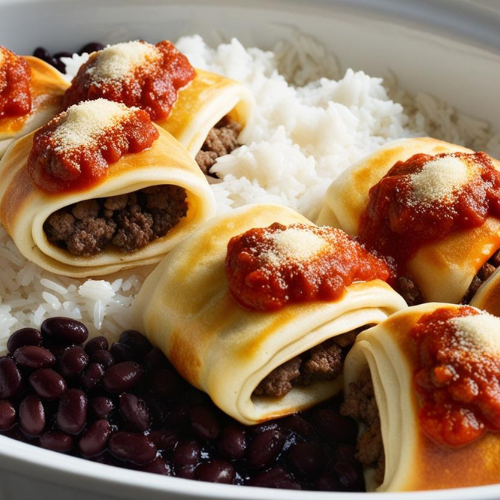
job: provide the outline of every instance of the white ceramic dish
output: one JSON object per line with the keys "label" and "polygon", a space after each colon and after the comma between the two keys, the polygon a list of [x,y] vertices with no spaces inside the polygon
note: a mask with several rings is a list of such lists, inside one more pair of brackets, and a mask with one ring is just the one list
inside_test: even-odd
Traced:
{"label": "white ceramic dish", "polygon": [[[277,40],[294,36],[297,30],[313,35],[339,56],[343,68],[363,69],[372,76],[382,75],[388,67],[395,72],[403,88],[430,92],[467,113],[491,122],[494,130],[500,130],[500,115],[497,108],[498,83],[500,79],[500,3],[496,0],[422,0],[418,2],[411,0],[255,0],[249,5],[243,0],[184,1],[180,0],[83,0],[0,0],[0,43],[20,53],[30,53],[36,45],[43,45],[52,50],[75,50],[88,41],[114,42],[142,38],[152,41],[177,38],[182,35],[199,33],[212,45],[236,36],[246,45],[271,48]],[[384,500],[398,498],[409,500],[442,500],[499,499],[500,486],[402,494],[354,494],[283,491],[210,484],[131,471],[90,462],[44,450],[0,436],[0,499],[75,500],[156,499],[333,500]]]}

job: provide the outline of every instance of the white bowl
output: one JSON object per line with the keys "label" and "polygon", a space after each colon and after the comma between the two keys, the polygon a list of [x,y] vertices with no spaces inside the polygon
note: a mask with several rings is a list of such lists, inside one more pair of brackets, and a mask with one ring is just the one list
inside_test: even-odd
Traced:
{"label": "white bowl", "polygon": [[[236,36],[247,46],[271,48],[277,40],[293,37],[298,30],[312,35],[338,55],[343,68],[363,69],[372,76],[382,76],[388,68],[397,75],[401,86],[410,91],[428,91],[470,115],[490,121],[494,130],[500,130],[500,115],[496,101],[500,79],[500,4],[495,0],[427,0],[419,2],[412,0],[252,0],[169,1],[153,0],[79,0],[0,0],[0,43],[20,53],[31,53],[36,46],[43,45],[52,51],[75,50],[91,40],[109,43],[141,38],[153,41],[164,39],[174,40],[183,35],[199,33],[212,45]],[[99,464],[48,451],[0,436],[0,499],[77,500],[90,498],[94,500],[129,499],[169,499],[324,500],[328,499],[381,500],[400,498],[407,500],[450,499],[499,499],[500,485],[484,487],[401,494],[364,494],[302,492],[210,484],[132,471]]]}

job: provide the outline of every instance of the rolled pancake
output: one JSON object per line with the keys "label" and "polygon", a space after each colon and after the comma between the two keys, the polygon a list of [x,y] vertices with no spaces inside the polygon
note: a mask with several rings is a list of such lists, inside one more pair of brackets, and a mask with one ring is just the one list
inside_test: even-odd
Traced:
{"label": "rolled pancake", "polygon": [[293,210],[277,205],[255,205],[240,208],[211,220],[169,254],[146,280],[135,302],[135,316],[138,322],[137,328],[144,332],[152,343],[165,353],[182,376],[193,385],[209,394],[213,401],[225,412],[245,424],[252,424],[288,414],[311,406],[336,394],[342,387],[341,376],[335,380],[317,382],[305,387],[295,387],[282,398],[258,397],[252,394],[261,381],[276,367],[330,338],[366,325],[378,323],[394,312],[406,307],[404,300],[385,283],[379,280],[352,283],[338,301],[289,304],[275,312],[250,311],[242,308],[230,295],[224,267],[227,245],[231,238],[252,228],[267,227],[275,221],[286,225],[296,223],[313,224]]}
{"label": "rolled pancake", "polygon": [[[500,246],[500,220],[489,216],[483,226],[461,231],[436,242],[422,245],[406,265],[426,301],[434,301],[459,303],[467,291],[472,280],[482,266]],[[457,152],[474,153],[470,149],[431,138],[399,139],[390,143],[361,160],[344,172],[331,184],[325,196],[322,209],[317,221],[318,225],[329,225],[340,228],[352,235],[358,235],[361,216],[368,204],[370,188],[381,180],[397,161],[405,161],[414,155],[420,153],[432,155]],[[492,158],[494,166],[500,171],[500,162]]]}
{"label": "rolled pancake", "polygon": [[[40,189],[32,181],[27,169],[27,160],[31,150],[34,132],[19,140],[10,148],[0,163],[0,176],[3,180],[0,186],[0,220],[22,254],[29,260],[50,271],[67,276],[82,277],[105,275],[122,269],[155,263],[197,227],[215,214],[215,201],[214,196],[205,178],[194,161],[184,148],[168,133],[157,126],[160,136],[150,148],[135,154],[126,154],[118,162],[111,164],[103,181],[82,190],[51,193]],[[94,256],[76,256],[49,242],[43,228],[45,222],[51,214],[62,208],[84,200],[114,196],[139,190],[144,188],[164,184],[179,186],[186,190],[188,209],[187,215],[164,236],[131,253],[124,253],[111,247]]]}
{"label": "rolled pancake", "polygon": [[[368,367],[373,381],[375,397],[379,412],[385,459],[385,473],[383,482],[379,485],[374,481],[374,469],[365,468],[365,479],[368,491],[386,492],[442,489],[498,483],[500,475],[500,463],[497,458],[500,448],[500,436],[490,431],[474,442],[455,448],[440,446],[427,437],[421,429],[418,417],[420,407],[415,388],[414,375],[419,362],[418,352],[408,334],[422,316],[439,308],[459,309],[457,305],[434,303],[428,303],[398,312],[382,323],[359,334],[356,343],[346,357],[344,368],[344,391],[347,396],[351,389],[350,385],[358,380],[362,372]],[[360,433],[365,428],[361,422]]]}
{"label": "rolled pancake", "polygon": [[179,91],[177,99],[169,116],[154,122],[169,132],[184,145],[193,157],[199,152],[211,129],[223,118],[227,116],[236,121],[243,127],[247,124],[253,112],[254,100],[252,93],[240,83],[225,77],[196,68],[196,76],[188,85]]}
{"label": "rolled pancake", "polygon": [[29,56],[23,56],[31,70],[31,83],[30,87],[32,100],[32,108],[29,114],[18,117],[8,117],[0,118],[0,159],[5,152],[10,144],[16,139],[28,134],[46,123],[58,113],[62,110],[62,102],[64,93],[69,85],[61,73],[51,66],[38,58]]}

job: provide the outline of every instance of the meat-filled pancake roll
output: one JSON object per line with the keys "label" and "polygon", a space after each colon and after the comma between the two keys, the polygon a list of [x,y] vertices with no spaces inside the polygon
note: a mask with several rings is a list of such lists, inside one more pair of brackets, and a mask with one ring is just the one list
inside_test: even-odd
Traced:
{"label": "meat-filled pancake roll", "polygon": [[0,163],[0,220],[23,255],[43,268],[65,276],[82,277],[102,275],[122,269],[156,262],[200,224],[215,214],[215,200],[207,181],[183,146],[164,130],[154,125],[145,111],[101,99],[72,106],[39,130],[17,141],[8,151]]}
{"label": "meat-filled pancake roll", "polygon": [[146,110],[154,122],[169,132],[185,146],[198,163],[203,172],[207,174],[218,157],[229,153],[239,146],[237,137],[250,118],[254,105],[253,96],[249,90],[238,82],[213,73],[193,68],[187,59],[167,40],[154,45],[139,40],[110,46],[92,54],[87,62],[82,66],[65,95],[65,105],[68,106],[89,99],[104,98]]}
{"label": "meat-filled pancake roll", "polygon": [[51,118],[62,110],[62,102],[64,93],[69,85],[61,74],[54,68],[38,58],[29,56],[19,56],[0,45],[0,86],[1,90],[0,103],[0,158],[12,142],[12,141],[29,133],[48,122]]}
{"label": "meat-filled pancake roll", "polygon": [[494,254],[500,247],[500,162],[484,153],[477,153],[459,146],[428,138],[416,138],[394,141],[354,165],[333,182],[326,195],[319,222],[341,228],[381,254],[392,258],[397,278],[397,288],[410,305],[426,301],[435,301],[455,303],[470,301],[480,282],[487,278],[495,261]]}
{"label": "meat-filled pancake roll", "polygon": [[404,300],[383,281],[389,276],[386,264],[372,255],[341,231],[330,228],[319,228],[291,209],[275,205],[254,205],[238,209],[209,221],[168,255],[146,280],[135,302],[135,316],[139,321],[138,328],[145,332],[152,343],[162,349],[182,376],[195,386],[206,392],[221,409],[244,424],[252,424],[288,414],[311,406],[336,394],[342,387],[341,372],[344,357],[359,330],[382,321],[394,312],[406,307]]}
{"label": "meat-filled pancake roll", "polygon": [[368,491],[412,491],[496,484],[500,475],[500,390],[500,319],[472,307],[434,303],[409,308],[394,315],[384,322],[360,334],[345,361],[345,399],[341,411],[359,421],[358,458],[365,466],[365,478]]}

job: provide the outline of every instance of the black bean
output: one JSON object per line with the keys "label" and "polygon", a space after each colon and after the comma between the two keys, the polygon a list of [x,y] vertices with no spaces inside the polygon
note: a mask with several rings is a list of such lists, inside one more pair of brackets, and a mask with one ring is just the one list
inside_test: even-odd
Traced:
{"label": "black bean", "polygon": [[50,62],[56,69],[62,73],[65,73],[66,71],[66,66],[60,59],[53,57],[51,61]]}
{"label": "black bean", "polygon": [[97,418],[101,419],[108,418],[114,409],[114,405],[113,401],[109,398],[104,396],[95,396],[89,401],[89,406],[92,412]]}
{"label": "black bean", "polygon": [[170,364],[168,360],[164,354],[161,350],[155,347],[148,352],[144,358],[144,363],[145,367],[149,370],[153,370],[157,369],[166,368],[170,366]]}
{"label": "black bean", "polygon": [[72,346],[62,352],[59,359],[59,365],[61,374],[65,377],[70,378],[78,376],[86,367],[89,361],[88,355],[81,346]]}
{"label": "black bean", "polygon": [[326,454],[318,444],[309,442],[293,444],[288,451],[288,461],[296,472],[305,477],[317,475],[323,471],[327,462]]}
{"label": "black bean", "polygon": [[151,376],[151,386],[154,391],[159,394],[166,397],[172,398],[180,394],[182,386],[182,381],[180,377],[173,368],[165,368],[163,369],[155,370]]}
{"label": "black bean", "polygon": [[66,342],[55,340],[50,339],[46,340],[44,339],[43,343],[43,347],[47,348],[58,360],[63,353],[68,347],[72,347],[76,344],[71,344]]}
{"label": "black bean", "polygon": [[81,55],[81,54],[86,53],[90,54],[90,53],[104,49],[104,45],[100,43],[95,42],[91,42],[83,46],[78,53]]}
{"label": "black bean", "polygon": [[61,397],[67,389],[66,383],[62,376],[51,368],[44,368],[34,371],[29,378],[29,382],[39,397],[48,400],[55,400]]}
{"label": "black bean", "polygon": [[91,356],[95,351],[100,350],[108,350],[109,346],[108,341],[105,336],[98,336],[88,340],[88,341],[85,345],[85,350],[88,355]]}
{"label": "black bean", "polygon": [[175,476],[178,477],[186,479],[194,479],[196,466],[194,465],[183,465],[185,466],[181,466],[175,467]]}
{"label": "black bean", "polygon": [[64,52],[58,52],[53,55],[53,56],[55,59],[59,59],[63,57],[67,58],[71,58],[73,54],[72,53],[63,51]]}
{"label": "black bean", "polygon": [[143,465],[155,459],[156,458],[157,450],[153,442],[146,436],[142,434],[129,432],[117,432],[111,436],[109,443],[109,449],[113,456],[122,460],[129,461],[139,465]]}
{"label": "black bean", "polygon": [[262,432],[270,430],[275,430],[280,428],[279,424],[275,421],[268,421],[263,423],[255,425],[256,426],[251,427],[251,430],[252,436],[255,436],[262,433]]}
{"label": "black bean", "polygon": [[28,394],[20,404],[19,411],[19,424],[21,428],[27,435],[34,436],[40,435],[44,430],[46,422],[45,411],[41,400],[33,394]]}
{"label": "black bean", "polygon": [[151,417],[148,409],[143,401],[133,394],[125,393],[120,395],[119,403],[120,410],[125,420],[134,427],[137,431],[145,431],[149,428],[151,421]]}
{"label": "black bean", "polygon": [[6,357],[1,359],[0,360],[0,399],[5,399],[17,396],[23,388],[22,376],[14,361],[11,359]]}
{"label": "black bean", "polygon": [[55,362],[55,356],[48,350],[42,347],[30,345],[17,348],[13,355],[13,358],[18,365],[29,369],[50,368]]}
{"label": "black bean", "polygon": [[283,428],[289,430],[305,439],[314,439],[316,434],[313,426],[302,417],[298,415],[292,415],[283,420],[281,424]]}
{"label": "black bean", "polygon": [[81,381],[81,386],[87,390],[91,390],[98,386],[105,373],[104,367],[100,364],[96,363],[91,363],[85,370],[82,376]]}
{"label": "black bean", "polygon": [[344,443],[335,446],[334,457],[337,462],[345,462],[353,464],[357,463],[356,455],[357,453],[356,445]]}
{"label": "black bean", "polygon": [[201,453],[201,449],[199,444],[195,441],[183,441],[185,442],[180,442],[174,451],[173,458],[173,463],[177,472],[177,468],[184,466],[192,465],[192,466],[196,465],[200,457]]}
{"label": "black bean", "polygon": [[8,351],[13,354],[18,348],[23,347],[29,345],[40,346],[42,342],[42,337],[41,333],[37,330],[32,328],[23,328],[12,333],[8,340],[7,345]]}
{"label": "black bean", "polygon": [[138,354],[134,350],[131,346],[117,342],[112,345],[110,351],[109,351],[113,357],[116,363],[119,363],[127,361],[137,361],[139,358]]}
{"label": "black bean", "polygon": [[339,412],[331,409],[323,409],[316,412],[312,417],[311,422],[318,430],[321,435],[328,440],[338,443],[356,443],[358,429],[355,421],[347,417],[342,416]]}
{"label": "black bean", "polygon": [[143,377],[144,371],[143,367],[138,363],[131,361],[128,361],[116,364],[107,369],[103,378],[103,383],[106,390],[115,393],[119,393],[128,391],[136,387]]}
{"label": "black bean", "polygon": [[69,389],[61,398],[56,417],[56,421],[58,426],[61,430],[70,434],[77,434],[84,428],[87,417],[87,396],[82,390],[76,389]]}
{"label": "black bean", "polygon": [[232,484],[235,478],[235,471],[232,465],[228,462],[221,460],[212,460],[198,465],[195,470],[195,478],[202,481],[217,483]]}
{"label": "black bean", "polygon": [[34,50],[33,54],[34,56],[39,58],[47,62],[51,59],[51,55],[48,51],[48,50],[42,47],[38,47]]}
{"label": "black bean", "polygon": [[253,486],[282,489],[294,489],[296,490],[301,489],[301,485],[296,482],[280,467],[275,467],[267,471],[253,476],[246,484]]}
{"label": "black bean", "polygon": [[219,440],[219,449],[221,453],[229,459],[238,460],[243,458],[245,454],[247,446],[245,432],[241,426],[231,425],[222,430]]}
{"label": "black bean", "polygon": [[153,441],[159,451],[170,451],[174,449],[177,445],[179,441],[179,438],[177,433],[171,429],[161,429],[159,430],[153,431],[149,434],[149,438]]}
{"label": "black bean", "polygon": [[90,357],[90,361],[94,363],[100,363],[104,368],[108,368],[114,364],[114,359],[112,355],[109,351],[103,349],[94,351]]}
{"label": "black bean", "polygon": [[15,424],[16,418],[16,411],[14,407],[10,401],[4,400],[0,400],[0,431],[5,431],[11,428]]}
{"label": "black bean", "polygon": [[151,462],[145,465],[136,468],[139,470],[145,472],[153,473],[163,475],[172,476],[173,474],[172,469],[170,463],[166,462],[163,458],[159,457]]}
{"label": "black bean", "polygon": [[253,467],[260,468],[269,466],[282,450],[285,440],[283,433],[278,429],[269,429],[258,434],[254,437],[248,448],[248,461]]}
{"label": "black bean", "polygon": [[205,406],[195,406],[191,408],[189,415],[191,427],[195,435],[205,440],[213,440],[219,435],[219,425],[215,413],[209,408]]}
{"label": "black bean", "polygon": [[88,337],[88,330],[85,325],[80,322],[70,318],[58,317],[53,317],[45,320],[41,326],[41,331],[42,335],[69,343],[80,344],[85,342]]}
{"label": "black bean", "polygon": [[137,353],[139,357],[143,358],[147,353],[153,349],[153,347],[146,337],[140,333],[134,330],[126,330],[119,336],[118,342],[129,346]]}
{"label": "black bean", "polygon": [[323,473],[325,474],[320,475],[316,483],[316,486],[319,491],[342,491],[344,488],[338,477],[328,473]]}
{"label": "black bean", "polygon": [[78,445],[80,451],[84,457],[92,457],[98,455],[104,451],[112,434],[112,428],[109,422],[103,418],[94,422],[87,430],[80,439]]}
{"label": "black bean", "polygon": [[58,431],[52,431],[46,433],[41,436],[39,441],[41,447],[47,449],[60,452],[68,452],[74,448],[74,437],[64,432]]}
{"label": "black bean", "polygon": [[364,491],[364,481],[362,473],[359,469],[360,468],[350,463],[335,463],[332,467],[345,491]]}

